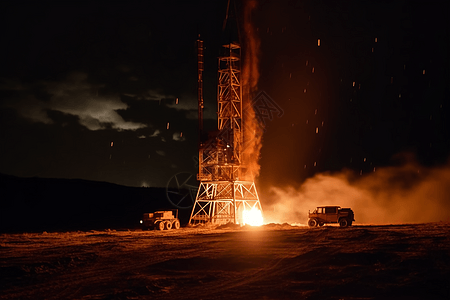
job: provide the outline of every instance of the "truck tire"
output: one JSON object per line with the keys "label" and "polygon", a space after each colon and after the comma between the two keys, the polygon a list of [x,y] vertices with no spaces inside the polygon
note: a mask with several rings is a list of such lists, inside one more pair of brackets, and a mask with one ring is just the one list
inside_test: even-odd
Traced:
{"label": "truck tire", "polygon": [[316,227],[318,224],[317,220],[313,219],[310,219],[308,222],[308,226],[311,227]]}
{"label": "truck tire", "polygon": [[164,224],[164,228],[167,230],[171,230],[172,228],[172,223],[169,221],[165,221]]}
{"label": "truck tire", "polygon": [[339,220],[339,223],[340,227],[347,227],[348,225],[348,220],[345,218],[343,218]]}
{"label": "truck tire", "polygon": [[155,228],[156,228],[162,231],[162,229],[163,231],[165,227],[164,224],[165,226],[164,222],[160,221],[158,223],[157,221]]}
{"label": "truck tire", "polygon": [[179,229],[180,227],[180,221],[177,219],[173,222],[172,227],[175,229]]}

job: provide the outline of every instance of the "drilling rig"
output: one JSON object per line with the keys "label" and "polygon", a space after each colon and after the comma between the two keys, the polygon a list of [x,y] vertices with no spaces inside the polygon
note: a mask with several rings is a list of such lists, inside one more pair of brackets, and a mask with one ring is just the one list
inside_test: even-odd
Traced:
{"label": "drilling rig", "polygon": [[231,42],[222,46],[222,54],[218,59],[218,86],[217,90],[218,116],[218,124],[217,131],[209,132],[206,140],[202,140],[203,132],[203,72],[204,68],[203,53],[203,42],[200,37],[197,41],[198,71],[198,102],[199,124],[199,168],[197,178],[200,182],[195,201],[189,221],[190,225],[210,223],[215,224],[224,224],[228,223],[241,224],[247,224],[246,217],[250,212],[258,212],[261,217],[262,210],[252,173],[249,167],[249,162],[252,158],[245,154],[246,141],[244,139],[244,127],[243,94],[241,64],[241,48],[238,42]]}

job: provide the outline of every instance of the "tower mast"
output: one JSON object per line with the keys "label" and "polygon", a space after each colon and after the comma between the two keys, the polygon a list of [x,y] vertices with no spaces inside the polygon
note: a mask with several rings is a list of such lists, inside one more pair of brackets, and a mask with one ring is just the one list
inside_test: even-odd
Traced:
{"label": "tower mast", "polygon": [[[207,223],[220,224],[228,223],[245,224],[244,213],[253,209],[262,211],[257,191],[251,174],[247,174],[247,165],[243,158],[243,151],[244,139],[241,58],[241,46],[235,42],[230,42],[222,46],[223,53],[218,60],[218,87],[217,91],[218,115],[218,130],[209,134],[208,141],[199,143],[199,171],[197,178],[200,183],[193,209],[190,216],[189,224]],[[198,64],[199,86],[198,90],[199,110],[199,118],[202,116],[203,102],[202,80],[203,62],[203,47],[199,49],[203,42],[198,42]],[[199,130],[203,130],[203,123],[199,120]]]}

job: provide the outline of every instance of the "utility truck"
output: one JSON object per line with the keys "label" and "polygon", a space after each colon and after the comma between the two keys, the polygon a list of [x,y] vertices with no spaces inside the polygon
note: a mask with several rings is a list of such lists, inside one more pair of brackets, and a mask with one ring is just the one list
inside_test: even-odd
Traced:
{"label": "utility truck", "polygon": [[355,221],[354,216],[354,212],[349,208],[342,208],[339,206],[319,206],[312,212],[308,212],[308,226],[311,227],[323,226],[324,224],[331,223],[339,223],[340,227],[352,226],[352,223]]}
{"label": "utility truck", "polygon": [[178,218],[178,209],[163,211],[158,211],[151,213],[144,213],[141,222],[143,230],[156,229],[160,230],[164,230],[179,229],[180,227],[180,222]]}

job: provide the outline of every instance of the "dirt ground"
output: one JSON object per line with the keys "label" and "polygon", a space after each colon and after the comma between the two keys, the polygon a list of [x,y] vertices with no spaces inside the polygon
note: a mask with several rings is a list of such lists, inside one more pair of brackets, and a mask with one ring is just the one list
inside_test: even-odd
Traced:
{"label": "dirt ground", "polygon": [[428,224],[375,226],[355,226],[348,228],[325,226],[321,228],[271,224],[256,228],[247,227],[214,229],[198,228],[185,228],[169,231],[106,231],[6,234],[0,235],[0,299],[357,299],[450,299],[450,223],[430,223]]}

